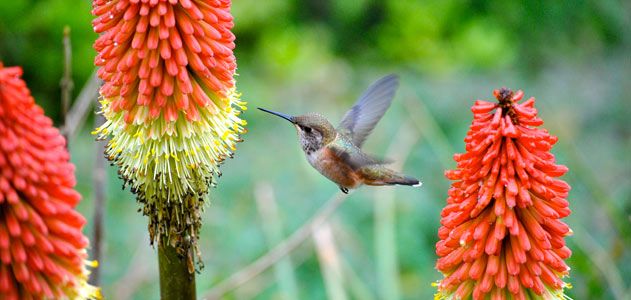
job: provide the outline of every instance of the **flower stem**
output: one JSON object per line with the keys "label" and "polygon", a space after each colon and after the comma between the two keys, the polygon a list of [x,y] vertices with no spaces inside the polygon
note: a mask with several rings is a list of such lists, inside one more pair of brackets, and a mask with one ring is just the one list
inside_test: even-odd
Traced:
{"label": "flower stem", "polygon": [[161,244],[163,243],[158,243],[159,273],[160,271],[160,294],[162,300],[181,299],[183,300],[196,299],[195,273],[189,273],[186,260],[179,257],[176,251],[176,249],[171,246]]}
{"label": "flower stem", "polygon": [[66,145],[68,145],[67,124],[67,116],[70,103],[70,99],[72,96],[72,92],[74,85],[72,79],[72,50],[70,39],[70,27],[66,25],[63,31],[63,41],[64,63],[64,67],[63,76],[60,82],[61,92],[61,118],[62,130],[63,134],[66,139]]}

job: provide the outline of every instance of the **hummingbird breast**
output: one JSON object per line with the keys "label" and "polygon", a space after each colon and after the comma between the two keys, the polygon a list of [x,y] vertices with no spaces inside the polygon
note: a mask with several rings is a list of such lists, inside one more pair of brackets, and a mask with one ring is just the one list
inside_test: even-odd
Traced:
{"label": "hummingbird breast", "polygon": [[340,186],[347,188],[355,188],[360,185],[362,181],[358,173],[341,159],[335,152],[325,147],[323,147],[318,150],[310,153],[305,153],[310,164],[323,175]]}

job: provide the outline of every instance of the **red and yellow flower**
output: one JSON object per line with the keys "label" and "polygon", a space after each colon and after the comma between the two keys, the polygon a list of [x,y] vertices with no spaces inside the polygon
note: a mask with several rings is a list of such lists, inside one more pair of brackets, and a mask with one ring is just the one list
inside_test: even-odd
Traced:
{"label": "red and yellow flower", "polygon": [[75,183],[74,166],[70,163],[63,136],[52,126],[52,122],[35,103],[24,81],[20,79],[22,71],[19,67],[5,68],[0,62],[0,299],[83,299],[99,297],[99,290],[87,284],[88,272],[86,264],[95,265],[87,260],[88,239],[81,233],[86,220],[74,209],[81,197],[74,189]]}
{"label": "red and yellow flower", "polygon": [[447,178],[454,181],[448,193],[447,204],[443,211],[436,252],[439,258],[435,267],[446,276],[438,284],[437,299],[561,299],[565,297],[563,288],[570,286],[561,279],[568,274],[569,268],[564,261],[572,254],[563,239],[573,231],[559,219],[570,215],[567,198],[570,187],[565,181],[557,179],[568,171],[567,167],[555,164],[555,157],[549,152],[558,139],[539,127],[544,123],[537,115],[534,97],[522,102],[523,92],[500,89],[493,92],[499,102],[476,101],[472,109],[474,119],[466,138],[466,153],[454,155],[458,169],[446,171]]}
{"label": "red and yellow flower", "polygon": [[120,175],[131,187],[144,207],[142,212],[149,216],[149,229],[152,241],[166,239],[174,246],[196,240],[201,222],[200,217],[204,196],[219,174],[218,166],[226,157],[231,157],[246,123],[238,117],[240,110],[247,109],[235,90],[235,69],[233,19],[230,13],[231,2],[226,0],[94,0],[92,13],[96,16],[93,22],[94,30],[101,34],[93,46],[98,52],[94,63],[99,67],[98,76],[105,81],[101,91],[102,112],[107,121],[94,132],[101,138],[110,138],[106,152],[107,157],[118,166]]}

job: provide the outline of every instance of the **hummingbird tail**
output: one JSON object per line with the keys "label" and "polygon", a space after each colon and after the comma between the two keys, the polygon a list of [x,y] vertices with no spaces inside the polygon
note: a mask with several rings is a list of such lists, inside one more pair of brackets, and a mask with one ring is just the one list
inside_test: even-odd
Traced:
{"label": "hummingbird tail", "polygon": [[395,185],[405,185],[409,186],[418,187],[422,186],[422,182],[415,178],[408,176],[402,176],[400,177],[395,179],[389,182],[388,183],[388,184]]}
{"label": "hummingbird tail", "polygon": [[422,184],[419,180],[413,177],[409,176],[403,174],[387,168],[383,167],[383,165],[370,165],[372,166],[367,166],[361,169],[361,175],[363,183],[367,185],[379,186],[388,185],[403,185],[416,187],[420,187]]}

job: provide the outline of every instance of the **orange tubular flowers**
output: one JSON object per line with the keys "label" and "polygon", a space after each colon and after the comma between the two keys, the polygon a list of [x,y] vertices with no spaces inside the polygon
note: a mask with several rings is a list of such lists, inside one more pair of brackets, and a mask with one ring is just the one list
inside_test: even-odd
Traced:
{"label": "orange tubular flowers", "polygon": [[110,138],[106,151],[108,159],[119,166],[119,173],[143,205],[143,213],[149,217],[149,231],[152,241],[167,243],[176,247],[193,261],[190,246],[195,247],[200,227],[204,196],[220,174],[218,167],[225,158],[231,157],[246,123],[237,116],[246,104],[240,101],[235,90],[235,58],[232,51],[234,47],[233,19],[230,13],[231,2],[226,0],[93,0],[93,13],[96,17],[93,22],[94,30],[102,34],[93,45],[98,52],[94,63],[100,67],[98,73],[104,84],[100,91],[101,95],[102,113],[106,119],[105,124],[94,131],[101,139]]}
{"label": "orange tubular flowers", "polygon": [[25,83],[20,78],[22,71],[19,67],[4,68],[0,62],[0,299],[84,299],[98,296],[98,290],[86,283],[88,275],[86,264],[88,240],[81,232],[86,220],[74,209],[81,197],[73,188],[75,184],[74,167],[70,162],[64,139],[40,107],[36,105]]}
{"label": "orange tubular flowers", "polygon": [[455,181],[448,193],[447,204],[442,213],[441,227],[438,232],[440,240],[436,245],[436,252],[439,258],[435,267],[444,274],[445,278],[437,284],[438,290],[435,299],[559,299],[566,298],[562,290],[570,285],[563,282],[561,278],[568,275],[569,268],[564,262],[572,253],[565,244],[564,237],[572,233],[571,229],[559,219],[570,215],[567,198],[570,186],[558,178],[569,170],[564,166],[555,164],[555,158],[549,151],[558,140],[544,129],[536,128],[544,123],[537,116],[534,97],[519,103],[523,96],[523,91],[513,92],[504,88],[493,92],[499,104],[477,100],[472,108],[474,119],[466,138],[466,153],[453,155],[458,169],[446,171],[447,178]]}

